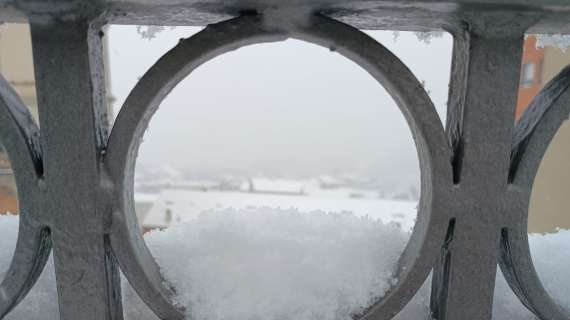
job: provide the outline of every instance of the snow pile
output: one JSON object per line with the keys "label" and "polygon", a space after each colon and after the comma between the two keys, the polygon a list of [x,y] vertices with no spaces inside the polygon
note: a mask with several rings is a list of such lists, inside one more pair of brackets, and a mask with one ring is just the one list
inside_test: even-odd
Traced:
{"label": "snow pile", "polygon": [[379,221],[368,218],[361,218],[349,213],[338,214],[319,212],[305,214],[293,209],[286,210],[266,208],[244,210],[228,209],[222,211],[202,213],[196,220],[170,228],[165,231],[153,232],[147,236],[147,241],[168,282],[174,284],[178,293],[178,302],[188,309],[190,318],[198,320],[237,319],[300,319],[349,320],[353,314],[361,312],[375,300],[383,295],[394,280],[394,266],[404,247],[408,236],[395,225],[386,225]]}
{"label": "snow pile", "polygon": [[537,34],[536,37],[537,39],[536,44],[536,48],[553,47],[560,49],[564,52],[570,45],[570,35],[560,34]]}
{"label": "snow pile", "polygon": [[[211,211],[203,213],[196,219],[160,232],[151,232],[145,239],[162,268],[166,280],[175,286],[178,293],[177,302],[186,307],[191,319],[294,319],[348,319],[385,293],[390,284],[397,280],[393,278],[394,264],[409,236],[393,224],[386,225],[375,219],[357,217],[348,213],[328,214],[323,212],[301,213],[297,210],[260,209]],[[570,277],[565,276],[570,268],[570,229],[555,234],[530,236],[531,248],[536,267],[547,289],[558,302],[570,312]],[[5,319],[11,320],[22,319],[34,320],[59,318],[52,259],[28,296]],[[508,287],[502,275],[498,271],[493,320],[537,320],[522,305]],[[3,277],[13,253],[18,224],[17,217],[5,216],[0,218],[0,233],[5,238],[0,247],[0,276]],[[403,320],[424,319],[429,313],[430,278],[415,297],[395,319]],[[140,300],[125,280],[123,286],[126,320],[153,320],[158,319]]]}

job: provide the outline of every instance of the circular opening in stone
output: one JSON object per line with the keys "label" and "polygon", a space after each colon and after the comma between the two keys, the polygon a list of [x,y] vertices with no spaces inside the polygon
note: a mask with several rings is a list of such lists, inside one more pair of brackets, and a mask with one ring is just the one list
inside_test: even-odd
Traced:
{"label": "circular opening in stone", "polygon": [[[416,148],[406,121],[390,96],[369,74],[351,61],[324,48],[294,40],[279,43],[261,44],[243,48],[216,58],[197,69],[170,93],[151,120],[137,159],[134,194],[137,217],[147,245],[158,262],[164,277],[176,290],[178,303],[186,307],[191,317],[200,319],[236,317],[242,319],[261,317],[346,319],[358,313],[382,296],[394,282],[396,263],[415,223],[419,193],[419,168]],[[396,40],[391,33],[371,34],[407,52],[413,44],[429,50],[430,46],[419,44],[414,35],[403,33]],[[125,309],[129,318],[151,317],[132,292],[128,289],[125,294]],[[111,64],[121,64],[120,49],[113,49],[114,40],[133,31],[113,26],[110,31]],[[432,49],[446,55],[438,63],[449,69],[451,40],[446,37]],[[439,99],[447,94],[447,82],[442,86],[429,78],[427,87]],[[186,29],[176,39],[189,34]]]}

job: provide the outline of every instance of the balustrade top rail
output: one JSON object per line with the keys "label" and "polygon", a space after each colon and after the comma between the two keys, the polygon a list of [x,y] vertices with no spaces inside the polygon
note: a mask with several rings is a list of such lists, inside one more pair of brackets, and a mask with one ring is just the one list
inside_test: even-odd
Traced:
{"label": "balustrade top rail", "polygon": [[[20,197],[20,226],[17,245],[11,265],[0,285],[0,318],[9,313],[26,296],[41,272],[53,247],[61,320],[123,319],[119,267],[141,298],[162,319],[184,319],[184,311],[174,304],[172,289],[163,281],[159,268],[140,235],[133,207],[133,178],[137,151],[145,128],[164,97],[186,76],[210,59],[246,45],[295,38],[334,50],[363,67],[390,93],[405,116],[415,138],[421,169],[421,196],[415,229],[397,265],[398,282],[367,311],[354,317],[359,319],[388,320],[400,311],[432,272],[431,317],[438,320],[491,320],[493,291],[498,262],[513,292],[539,319],[570,320],[570,316],[545,291],[534,269],[527,239],[528,206],[533,180],[548,143],[570,112],[570,67],[565,69],[540,92],[515,127],[514,115],[525,33],[570,33],[570,0],[343,1],[339,0],[243,0],[132,0],[128,1],[0,0],[0,21],[29,21],[31,26],[40,127],[34,121],[16,92],[0,76],[0,138],[12,162]],[[209,25],[199,33],[181,41],[154,64],[138,82],[121,109],[113,128],[108,127],[101,39],[103,25],[110,23],[174,25]],[[447,116],[444,129],[429,97],[415,76],[394,54],[358,29],[430,30],[443,28],[455,37]]]}
{"label": "balustrade top rail", "polygon": [[[362,29],[385,29],[421,31],[438,29],[447,24],[466,19],[484,20],[486,13],[497,18],[513,14],[521,15],[536,14],[538,18],[529,27],[529,33],[570,33],[569,15],[570,11],[570,2],[565,0],[396,0],[389,1],[381,0],[204,0],[69,0],[0,0],[0,21],[14,22],[26,20],[30,18],[34,20],[67,19],[80,15],[88,15],[90,11],[106,11],[108,22],[121,24],[196,25],[201,26],[225,20],[244,10],[284,9],[326,12],[329,16]],[[469,17],[469,12],[478,13]]]}

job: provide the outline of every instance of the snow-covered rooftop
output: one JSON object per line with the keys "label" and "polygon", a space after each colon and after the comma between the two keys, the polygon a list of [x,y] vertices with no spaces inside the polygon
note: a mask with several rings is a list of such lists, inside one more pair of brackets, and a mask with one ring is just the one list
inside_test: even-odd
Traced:
{"label": "snow-covered rooftop", "polygon": [[[411,201],[404,201],[373,198],[351,198],[338,196],[339,191],[344,196],[347,190],[335,190],[330,194],[323,192],[314,196],[262,194],[237,192],[229,192],[211,191],[205,192],[177,189],[165,189],[159,195],[157,200],[141,223],[144,228],[163,228],[175,223],[191,221],[196,218],[203,210],[232,208],[239,209],[245,209],[253,207],[263,207],[287,209],[294,208],[304,212],[320,210],[327,212],[335,212],[350,211],[359,216],[369,216],[387,221],[392,221],[401,225],[404,230],[410,230],[415,223],[417,202]],[[167,221],[167,211],[171,221]]]}

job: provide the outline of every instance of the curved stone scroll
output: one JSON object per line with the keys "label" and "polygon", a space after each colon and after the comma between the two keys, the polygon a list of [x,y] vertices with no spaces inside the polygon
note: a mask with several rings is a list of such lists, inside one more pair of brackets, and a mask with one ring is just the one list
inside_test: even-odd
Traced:
{"label": "curved stone scroll", "polygon": [[400,258],[396,276],[399,282],[390,289],[384,298],[378,301],[364,313],[356,316],[361,318],[390,319],[403,308],[422,284],[433,266],[443,242],[448,223],[448,214],[444,207],[445,192],[453,185],[450,150],[442,126],[432,103],[420,83],[399,59],[372,38],[352,27],[320,15],[307,15],[292,21],[263,14],[250,14],[209,26],[190,38],[183,40],[155,63],[140,80],[128,97],[118,116],[110,136],[105,163],[116,188],[112,230],[110,235],[111,245],[122,270],[135,290],[161,319],[184,319],[184,311],[176,308],[173,303],[173,290],[165,286],[158,266],[145,244],[137,225],[133,202],[133,182],[135,163],[139,145],[150,119],[162,101],[175,86],[199,66],[217,56],[244,46],[293,38],[316,44],[337,52],[353,61],[369,72],[388,91],[403,113],[411,129],[417,147],[421,168],[421,185],[422,189],[417,222],[410,240]]}
{"label": "curved stone scroll", "polygon": [[43,171],[38,129],[25,105],[4,78],[0,75],[0,140],[4,146],[10,159],[15,177],[18,190],[20,213],[19,231],[15,251],[9,267],[0,285],[0,319],[4,316],[22,300],[35,283],[42,271],[49,256],[51,249],[50,231],[46,226],[47,222],[40,215],[40,210],[39,206],[41,194],[40,188]]}
{"label": "curved stone scroll", "polygon": [[563,122],[570,116],[570,65],[557,75],[535,98],[531,103],[516,126],[511,156],[511,166],[509,176],[511,183],[511,203],[516,204],[513,210],[511,219],[512,223],[503,231],[501,245],[502,252],[500,262],[502,270],[509,285],[524,305],[541,319],[564,320],[570,319],[570,314],[557,305],[545,290],[538,276],[533,264],[529,246],[527,226],[528,220],[528,210],[533,182],[548,146]]}

